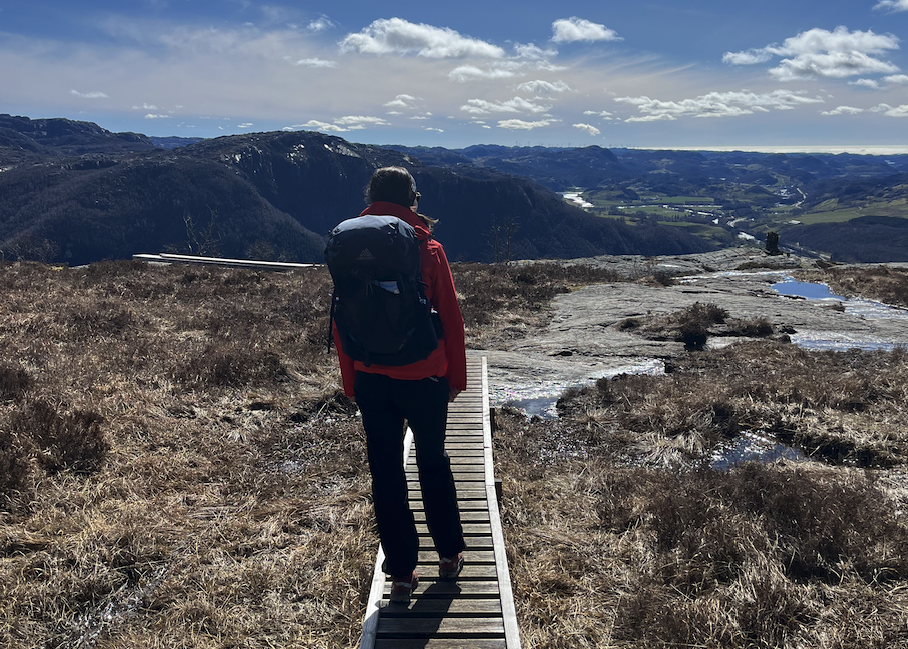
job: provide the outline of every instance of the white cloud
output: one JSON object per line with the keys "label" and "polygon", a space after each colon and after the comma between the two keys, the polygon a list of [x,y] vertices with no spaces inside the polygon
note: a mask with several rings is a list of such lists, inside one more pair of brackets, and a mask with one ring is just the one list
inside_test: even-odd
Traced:
{"label": "white cloud", "polygon": [[900,74],[898,75],[893,75],[884,77],[883,81],[887,83],[892,85],[897,84],[908,84],[908,75]]}
{"label": "white cloud", "polygon": [[864,87],[876,90],[881,88],[880,84],[877,80],[863,78],[849,83],[849,85]]}
{"label": "white cloud", "polygon": [[556,49],[543,49],[532,43],[526,44],[517,43],[514,46],[515,53],[518,58],[530,60],[543,60],[556,57],[558,53]]}
{"label": "white cloud", "polygon": [[871,112],[880,113],[886,116],[893,117],[908,117],[908,104],[902,105],[897,107],[893,107],[884,103],[870,109]]}
{"label": "white cloud", "polygon": [[134,111],[135,110],[158,110],[158,107],[154,105],[146,104],[148,103],[144,103],[140,106],[137,105],[132,107]]}
{"label": "white cloud", "polygon": [[255,124],[251,123],[243,123],[237,126],[238,128],[247,129],[245,128],[250,128]]}
{"label": "white cloud", "polygon": [[589,116],[597,116],[601,118],[605,121],[611,121],[614,119],[613,114],[607,111],[597,111],[587,110],[582,114]]}
{"label": "white cloud", "polygon": [[444,130],[439,128],[431,127],[425,127],[424,130],[427,131],[442,133],[444,132]]}
{"label": "white cloud", "polygon": [[462,65],[449,72],[448,77],[453,80],[460,82],[465,82],[480,79],[491,79],[510,78],[516,76],[516,72],[507,68],[489,66],[485,68],[481,68],[473,65]]}
{"label": "white cloud", "polygon": [[73,89],[71,90],[71,94],[78,97],[88,99],[93,99],[108,98],[108,95],[102,92],[93,92],[83,93]]}
{"label": "white cloud", "polygon": [[316,58],[307,58],[296,61],[293,65],[314,68],[333,68],[338,66],[337,62],[333,61]]}
{"label": "white cloud", "polygon": [[384,106],[391,108],[413,109],[417,108],[417,103],[419,99],[413,96],[406,94],[398,94],[395,99],[385,103]]}
{"label": "white cloud", "polygon": [[535,80],[522,83],[517,86],[517,91],[529,92],[537,94],[549,94],[570,91],[571,89],[566,83],[560,80],[554,83],[543,80]]}
{"label": "white cloud", "polygon": [[325,132],[346,132],[348,129],[332,124],[316,120],[311,120],[305,124],[295,125],[288,128],[293,129],[310,129]]}
{"label": "white cloud", "polygon": [[155,114],[146,114],[143,119],[169,119],[170,117],[169,115]]}
{"label": "white cloud", "polygon": [[767,61],[773,56],[788,57],[782,59],[777,67],[770,69],[770,75],[781,81],[788,81],[813,78],[840,78],[871,74],[890,74],[900,71],[896,64],[877,58],[890,50],[899,49],[899,39],[891,34],[877,34],[872,31],[850,31],[843,25],[833,31],[817,28],[806,31],[785,40],[782,45],[773,44],[762,48],[738,52],[726,52],[723,56],[723,62],[736,65],[753,64]]}
{"label": "white cloud", "polygon": [[363,125],[387,125],[390,123],[380,117],[362,116],[345,116],[334,120],[334,123],[337,125],[354,127],[355,126],[363,127]]}
{"label": "white cloud", "polygon": [[520,97],[514,97],[513,99],[502,102],[495,102],[479,99],[472,99],[468,100],[466,105],[461,106],[461,110],[470,114],[483,115],[499,112],[518,112],[541,113],[548,111],[550,107],[535,103]]}
{"label": "white cloud", "polygon": [[874,9],[889,9],[891,12],[908,11],[908,0],[881,0],[878,4],[874,6]]}
{"label": "white cloud", "polygon": [[727,92],[714,92],[694,98],[677,101],[662,101],[645,96],[615,98],[616,102],[637,106],[642,115],[630,118],[624,121],[633,122],[671,120],[681,117],[732,117],[752,114],[756,112],[767,112],[771,108],[778,110],[789,110],[805,104],[824,103],[822,99],[806,97],[803,93],[784,90],[777,90],[769,93],[758,94],[749,91]]}
{"label": "white cloud", "polygon": [[505,54],[503,49],[487,42],[463,36],[450,28],[440,28],[425,24],[415,24],[399,18],[376,20],[360,32],[349,34],[340,42],[341,50],[380,55],[387,54],[413,54],[428,58],[459,58],[468,56],[486,58],[502,58]]}
{"label": "white cloud", "polygon": [[847,106],[840,106],[830,111],[822,111],[821,115],[827,116],[848,115],[855,115],[864,112],[864,109]]}
{"label": "white cloud", "polygon": [[314,32],[322,32],[335,27],[334,23],[325,15],[321,15],[320,17],[312,21],[308,24],[307,29]]}
{"label": "white cloud", "polygon": [[575,17],[560,19],[552,23],[553,36],[551,40],[555,42],[598,41],[610,41],[623,40],[614,30],[607,28],[603,25]]}
{"label": "white cloud", "polygon": [[498,127],[501,128],[513,130],[532,130],[536,128],[546,127],[560,120],[548,119],[537,121],[526,121],[518,119],[510,119],[506,120],[502,120],[498,122]]}
{"label": "white cloud", "polygon": [[597,136],[601,134],[601,131],[597,128],[591,125],[583,123],[572,124],[573,127],[586,132],[592,136]]}
{"label": "white cloud", "polygon": [[722,58],[723,62],[734,65],[749,65],[767,62],[773,57],[769,52],[761,49],[751,49],[751,50],[740,52],[728,52],[724,53]]}

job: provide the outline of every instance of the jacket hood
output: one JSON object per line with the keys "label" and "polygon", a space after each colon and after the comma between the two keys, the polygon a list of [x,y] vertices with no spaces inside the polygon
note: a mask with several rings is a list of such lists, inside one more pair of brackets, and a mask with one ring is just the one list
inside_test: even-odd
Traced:
{"label": "jacket hood", "polygon": [[399,218],[414,228],[417,236],[420,240],[425,240],[430,238],[430,232],[427,226],[418,215],[408,208],[394,203],[382,201],[377,201],[370,204],[360,215],[393,216]]}

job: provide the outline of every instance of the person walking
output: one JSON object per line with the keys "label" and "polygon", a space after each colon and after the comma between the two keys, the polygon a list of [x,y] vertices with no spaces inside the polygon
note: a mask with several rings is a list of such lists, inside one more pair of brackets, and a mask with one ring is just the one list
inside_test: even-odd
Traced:
{"label": "person walking", "polygon": [[439,578],[456,578],[462,570],[465,545],[450,460],[444,448],[448,403],[454,400],[467,384],[463,318],[457,300],[452,274],[442,245],[430,236],[435,221],[417,212],[420,196],[412,175],[403,167],[385,167],[375,171],[366,189],[368,207],[359,215],[393,216],[412,226],[420,243],[420,268],[426,297],[440,320],[442,333],[437,346],[426,358],[399,367],[355,361],[344,352],[336,322],[332,329],[345,392],[359,407],[366,437],[375,513],[380,540],[386,556],[384,567],[392,582],[391,602],[408,602],[418,583],[416,567],[419,547],[414,517],[408,502],[407,483],[403,462],[403,435],[405,419],[413,433],[420,484],[428,528],[439,556]]}

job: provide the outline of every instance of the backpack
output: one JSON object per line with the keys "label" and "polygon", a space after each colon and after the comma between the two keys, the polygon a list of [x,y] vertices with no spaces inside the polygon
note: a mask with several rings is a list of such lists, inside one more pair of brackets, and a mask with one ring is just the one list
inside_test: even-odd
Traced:
{"label": "backpack", "polygon": [[[337,326],[342,349],[351,358],[370,365],[402,366],[425,359],[438,347],[439,323],[425,294],[420,269],[420,243],[414,228],[397,217],[366,215],[343,221],[330,232],[325,252],[325,260],[334,282],[330,318]],[[329,324],[329,348],[332,338]]]}

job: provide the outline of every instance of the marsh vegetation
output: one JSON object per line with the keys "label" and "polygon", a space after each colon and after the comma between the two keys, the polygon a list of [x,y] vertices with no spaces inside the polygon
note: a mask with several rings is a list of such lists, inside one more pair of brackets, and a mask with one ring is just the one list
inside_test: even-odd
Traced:
{"label": "marsh vegetation", "polygon": [[[0,513],[0,647],[350,647],[358,639],[376,546],[364,445],[354,407],[339,393],[334,357],[325,346],[330,279],[322,269],[289,274],[107,262],[76,269],[21,263],[0,265],[0,270]],[[496,412],[495,465],[504,482],[503,517],[523,642],[525,647],[893,647],[908,642],[908,485],[907,356],[906,352],[807,352],[780,341],[758,340],[686,355],[669,363],[666,376],[627,376],[563,394],[557,421],[532,420],[506,408]],[[545,324],[551,297],[584,283],[620,279],[586,267],[454,265],[471,347],[490,349]],[[809,459],[801,463],[748,464],[721,471],[708,468],[711,451],[745,431],[756,431],[801,449]],[[692,314],[642,324],[654,335],[675,335]],[[724,320],[709,327],[731,327],[736,315],[700,309]]]}

